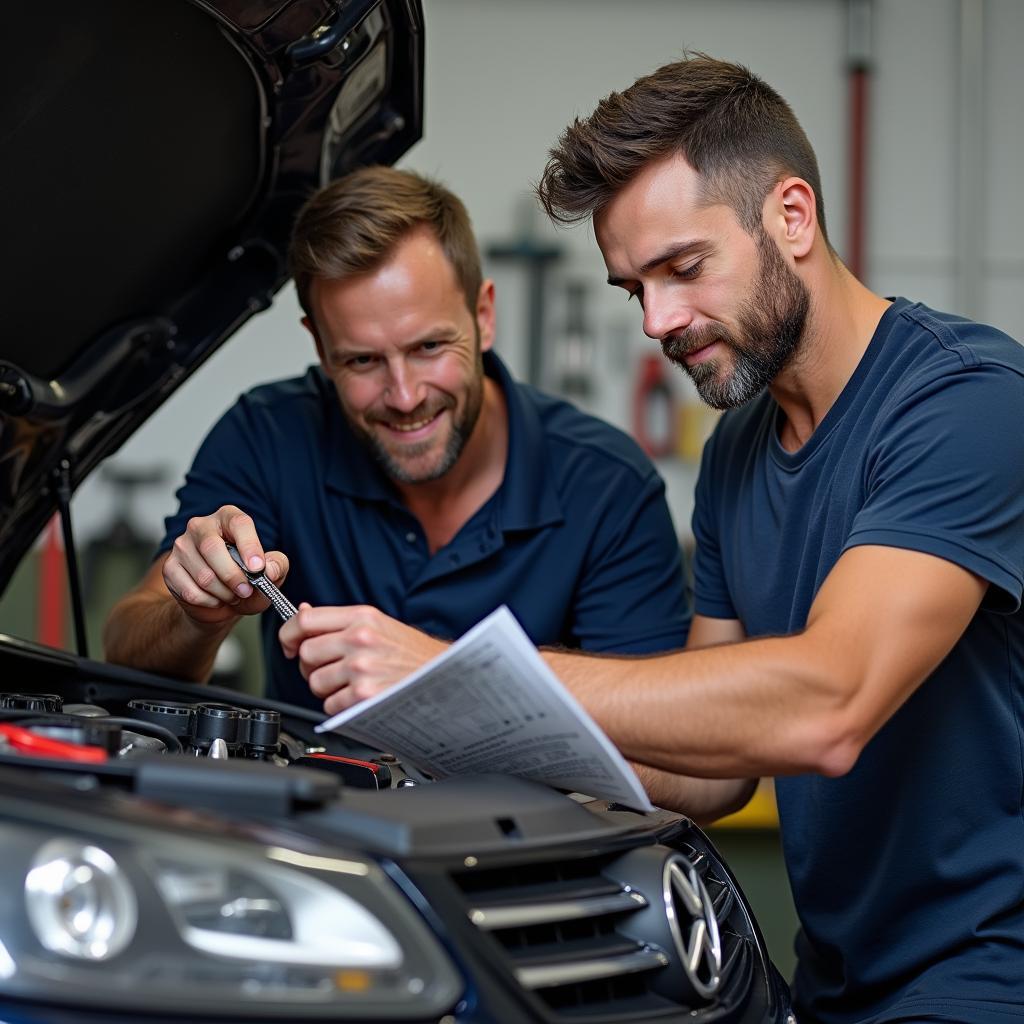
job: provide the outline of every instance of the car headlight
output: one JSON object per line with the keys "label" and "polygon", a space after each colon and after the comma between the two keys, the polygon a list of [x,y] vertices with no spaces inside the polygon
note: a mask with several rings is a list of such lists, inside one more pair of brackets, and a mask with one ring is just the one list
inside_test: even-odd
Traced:
{"label": "car headlight", "polygon": [[25,904],[32,927],[41,944],[51,951],[86,960],[104,960],[117,955],[128,945],[134,934],[138,918],[134,891],[114,860],[103,850],[93,845],[69,839],[56,839],[45,843],[37,852],[25,880]]}
{"label": "car headlight", "polygon": [[257,1018],[270,1016],[343,1018],[440,1016],[458,1003],[463,983],[438,941],[406,898],[377,864],[354,855],[316,856],[290,848],[219,837],[215,840],[91,819],[88,833],[49,829],[39,824],[0,823],[0,993],[108,1010],[197,1012]]}

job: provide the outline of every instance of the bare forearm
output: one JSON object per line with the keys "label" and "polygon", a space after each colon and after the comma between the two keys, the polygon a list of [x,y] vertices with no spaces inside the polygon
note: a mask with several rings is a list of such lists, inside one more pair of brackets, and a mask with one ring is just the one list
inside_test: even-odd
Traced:
{"label": "bare forearm", "polygon": [[178,678],[200,682],[207,680],[212,669],[217,650],[236,620],[214,626],[200,624],[189,618],[169,595],[165,597],[150,590],[137,590],[123,598],[113,610],[104,628],[103,641],[105,658],[111,662]]}
{"label": "bare forearm", "polygon": [[544,655],[554,670],[628,759],[677,775],[731,780],[820,769],[821,752],[817,737],[830,733],[823,723],[842,708],[842,691],[809,666],[817,661],[803,650],[811,643],[800,636],[754,640],[651,658],[631,659],[551,652]]}
{"label": "bare forearm", "polygon": [[551,666],[629,759],[674,773],[718,780],[812,772],[835,776],[850,770],[867,742],[947,655],[978,609],[988,585],[985,580],[951,562],[918,552],[862,545],[844,553],[822,585],[810,609],[805,630],[797,634],[727,643],[644,660],[547,654]]}
{"label": "bare forearm", "polygon": [[645,765],[633,763],[633,767],[653,803],[660,807],[685,814],[700,825],[705,825],[741,809],[749,800],[757,785],[757,779],[726,780],[722,779],[704,779],[670,773]]}

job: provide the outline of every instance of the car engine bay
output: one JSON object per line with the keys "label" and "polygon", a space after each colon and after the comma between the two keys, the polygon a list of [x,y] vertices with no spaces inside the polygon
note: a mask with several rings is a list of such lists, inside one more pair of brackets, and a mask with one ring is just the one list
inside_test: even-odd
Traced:
{"label": "car engine bay", "polygon": [[154,677],[7,638],[0,645],[0,672],[32,684],[0,692],[0,837],[7,855],[0,871],[4,955],[15,965],[0,992],[46,1005],[37,1020],[57,1020],[54,1006],[179,1019],[183,1012],[216,1019],[502,1020],[785,1020],[785,995],[743,895],[709,840],[688,819],[665,811],[645,814],[507,776],[462,776],[433,781],[390,755],[361,748],[334,733],[318,734],[316,713],[219,689]]}

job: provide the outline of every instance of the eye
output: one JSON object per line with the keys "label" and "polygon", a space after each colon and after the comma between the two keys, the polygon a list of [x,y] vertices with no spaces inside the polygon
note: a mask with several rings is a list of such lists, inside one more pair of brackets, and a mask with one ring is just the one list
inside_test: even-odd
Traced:
{"label": "eye", "polygon": [[375,357],[370,355],[355,355],[344,360],[346,367],[357,370],[366,369],[374,365]]}
{"label": "eye", "polygon": [[643,285],[638,285],[632,289],[627,289],[628,293],[627,301],[631,301],[634,297],[637,299],[639,304],[643,307]]}
{"label": "eye", "polygon": [[673,276],[685,280],[690,280],[694,279],[700,275],[705,260],[702,258],[695,263],[685,268],[678,269],[674,268],[672,272]]}

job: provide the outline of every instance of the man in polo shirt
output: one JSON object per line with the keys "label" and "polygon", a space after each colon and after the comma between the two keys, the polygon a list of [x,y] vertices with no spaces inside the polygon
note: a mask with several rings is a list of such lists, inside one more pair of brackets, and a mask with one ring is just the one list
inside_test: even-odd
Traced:
{"label": "man in polo shirt", "polygon": [[268,608],[226,551],[231,542],[253,570],[264,569],[303,609],[306,660],[280,648],[273,612],[262,618],[268,696],[332,712],[343,661],[364,653],[408,671],[502,603],[508,605],[536,644],[559,644],[595,652],[649,653],[683,646],[688,626],[680,555],[659,475],[632,440],[613,427],[514,380],[492,350],[495,330],[495,285],[482,277],[476,242],[463,204],[444,188],[409,172],[379,167],[358,171],[316,193],[299,214],[291,245],[292,271],[320,363],[301,377],[258,387],[241,397],[208,434],[180,491],[158,558],[140,584],[111,611],[104,637],[108,660],[197,681],[209,676],[218,647],[240,618]]}

